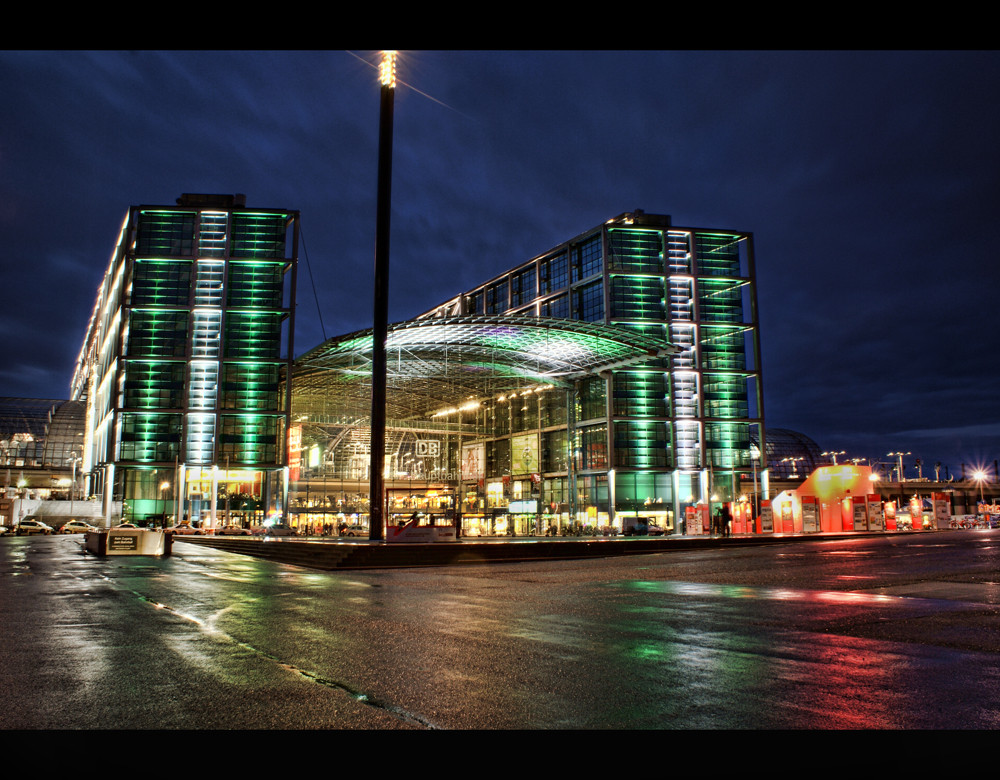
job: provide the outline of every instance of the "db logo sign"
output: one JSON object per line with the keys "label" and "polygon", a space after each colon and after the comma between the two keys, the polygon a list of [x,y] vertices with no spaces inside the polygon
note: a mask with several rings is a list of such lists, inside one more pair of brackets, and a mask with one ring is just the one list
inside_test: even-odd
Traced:
{"label": "db logo sign", "polygon": [[438,457],[440,453],[440,440],[420,440],[416,442],[416,457]]}

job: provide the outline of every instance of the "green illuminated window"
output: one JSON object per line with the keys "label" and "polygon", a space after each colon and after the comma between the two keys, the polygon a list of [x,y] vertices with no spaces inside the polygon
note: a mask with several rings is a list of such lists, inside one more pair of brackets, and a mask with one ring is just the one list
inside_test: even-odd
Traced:
{"label": "green illuminated window", "polygon": [[229,267],[228,305],[233,307],[272,308],[281,308],[283,293],[283,268],[280,264],[266,263],[242,263],[233,261]]}
{"label": "green illuminated window", "polygon": [[746,367],[745,331],[741,328],[703,325],[700,330],[700,348],[702,367],[708,369],[719,369],[742,370]]}
{"label": "green illuminated window", "polygon": [[660,422],[619,421],[614,424],[615,467],[642,468],[661,468],[669,465],[669,444],[666,425]]}
{"label": "green illuminated window", "polygon": [[717,234],[697,233],[695,238],[698,271],[701,275],[736,277],[740,277],[739,236],[728,234]]}
{"label": "green illuminated window", "polygon": [[154,462],[171,461],[179,455],[182,421],[182,416],[178,414],[146,413],[125,413],[122,417],[120,448],[120,459],[127,461]]}
{"label": "green illuminated window", "polygon": [[749,411],[745,378],[741,375],[723,374],[710,374],[706,373],[704,378],[703,389],[706,416],[718,418],[745,418],[749,416]]}
{"label": "green illuminated window", "polygon": [[707,422],[705,426],[706,448],[710,466],[729,468],[747,467],[751,466],[750,455],[750,432],[748,423]]}
{"label": "green illuminated window", "polygon": [[716,323],[739,323],[743,322],[742,287],[740,283],[722,279],[705,278],[699,281],[699,295],[698,302],[701,320]]}
{"label": "green illuminated window", "polygon": [[250,411],[276,411],[280,408],[279,385],[279,366],[274,364],[225,363],[223,367],[221,405],[223,409],[242,409]]}
{"label": "green illuminated window", "polygon": [[275,313],[254,313],[230,312],[227,317],[225,327],[224,357],[234,359],[240,358],[265,360],[279,358],[281,346],[281,329],[282,315]]}
{"label": "green illuminated window", "polygon": [[180,409],[183,403],[184,373],[184,364],[180,362],[161,362],[127,361],[124,376],[124,390],[123,405],[127,408],[147,408]]}
{"label": "green illuminated window", "polygon": [[608,233],[609,237],[609,270],[617,270],[663,274],[663,255],[662,234],[657,231],[648,231],[624,229],[610,229]]}
{"label": "green illuminated window", "polygon": [[636,417],[661,417],[667,415],[666,402],[666,376],[662,373],[619,372],[615,374],[613,380],[613,408],[615,416]]}
{"label": "green illuminated window", "polygon": [[653,507],[660,509],[671,506],[673,494],[672,479],[670,473],[639,472],[637,473],[617,473],[615,479],[616,509],[620,512],[632,512],[641,513]]}
{"label": "green illuminated window", "polygon": [[131,303],[134,307],[157,306],[187,306],[190,292],[191,262],[178,263],[138,259],[134,264]]}
{"label": "green illuminated window", "polygon": [[285,254],[286,230],[286,219],[284,214],[234,213],[232,219],[232,228],[230,253],[232,257],[259,258],[283,258]]}
{"label": "green illuminated window", "polygon": [[222,460],[228,455],[231,462],[255,465],[274,463],[278,462],[277,442],[279,427],[279,419],[275,416],[246,414],[248,415],[221,415],[221,430],[219,436],[219,456]]}
{"label": "green illuminated window", "polygon": [[665,316],[664,297],[664,287],[662,278],[644,277],[630,277],[614,276],[611,280],[611,289],[610,302],[612,319],[637,320],[663,320]]}
{"label": "green illuminated window", "polygon": [[168,257],[183,256],[193,256],[194,250],[195,216],[194,212],[145,211],[140,214],[136,251],[138,256]]}
{"label": "green illuminated window", "polygon": [[184,311],[133,310],[130,314],[128,342],[126,346],[126,354],[131,357],[181,357],[185,355],[188,325],[188,312]]}

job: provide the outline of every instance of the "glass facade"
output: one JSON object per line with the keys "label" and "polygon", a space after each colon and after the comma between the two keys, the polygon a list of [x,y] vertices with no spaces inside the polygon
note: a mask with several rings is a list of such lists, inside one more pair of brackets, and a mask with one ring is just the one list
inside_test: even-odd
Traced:
{"label": "glass facade", "polygon": [[[622,525],[618,514],[645,514],[669,530],[681,531],[681,521],[698,508],[736,499],[752,490],[754,471],[767,468],[767,459],[751,461],[751,443],[758,447],[764,433],[759,338],[752,234],[742,232],[676,227],[666,215],[648,215],[640,211],[623,214],[424,315],[428,317],[500,311],[497,292],[511,290],[511,303],[523,313],[631,329],[673,345],[675,353],[575,383],[572,419],[562,433],[542,431],[543,495],[560,495],[592,520]],[[508,431],[493,427],[492,436],[509,436]]]}
{"label": "glass facade", "polygon": [[217,468],[274,472],[284,466],[284,434],[288,427],[287,395],[281,383],[291,366],[298,214],[288,210],[246,209],[242,196],[185,196],[173,207],[133,207],[126,218],[102,286],[73,381],[74,398],[87,402],[85,471],[94,477],[93,491],[127,498],[125,514],[140,519],[158,502],[162,513],[162,481],[151,489],[148,474],[157,472],[179,482],[186,471]]}

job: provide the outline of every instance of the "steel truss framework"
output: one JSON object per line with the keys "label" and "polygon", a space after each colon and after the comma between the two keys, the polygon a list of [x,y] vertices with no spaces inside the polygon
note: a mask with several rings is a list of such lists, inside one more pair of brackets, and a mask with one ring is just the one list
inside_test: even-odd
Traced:
{"label": "steel truss framework", "polygon": [[[482,315],[412,320],[390,325],[387,338],[387,419],[408,428],[445,410],[501,393],[519,390],[528,386],[549,385],[570,389],[574,380],[676,353],[677,349],[661,340],[622,328],[551,318]],[[294,366],[292,415],[319,422],[321,417],[328,421],[355,422],[368,415],[371,389],[372,330],[366,330],[334,338],[298,358]]]}

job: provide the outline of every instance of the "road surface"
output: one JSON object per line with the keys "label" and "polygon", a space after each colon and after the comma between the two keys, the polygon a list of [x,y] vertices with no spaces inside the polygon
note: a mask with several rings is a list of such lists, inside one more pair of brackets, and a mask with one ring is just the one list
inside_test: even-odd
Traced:
{"label": "road surface", "polygon": [[1000,531],[962,531],[659,554],[592,560],[329,573],[270,563],[178,541],[169,559],[83,555],[79,537],[0,538],[0,661],[5,683],[0,692],[0,727],[108,729],[565,729],[1000,728]]}

